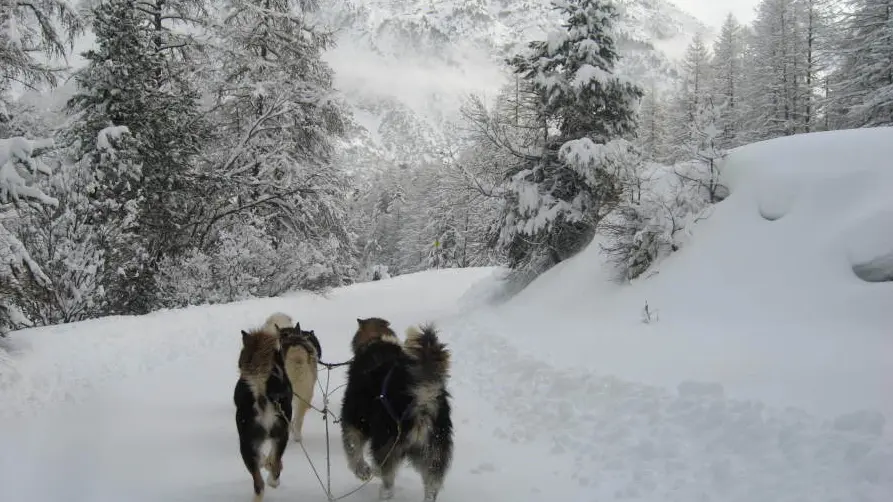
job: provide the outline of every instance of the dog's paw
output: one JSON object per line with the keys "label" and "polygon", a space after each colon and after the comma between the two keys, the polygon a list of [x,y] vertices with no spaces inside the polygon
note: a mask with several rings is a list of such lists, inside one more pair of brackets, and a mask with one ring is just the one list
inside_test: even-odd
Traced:
{"label": "dog's paw", "polygon": [[297,433],[292,435],[292,440],[297,443],[302,442],[302,435],[299,433]]}
{"label": "dog's paw", "polygon": [[382,485],[379,491],[379,500],[391,500],[394,496],[394,492],[393,487],[389,488]]}
{"label": "dog's paw", "polygon": [[373,472],[370,466],[364,461],[355,466],[353,470],[356,477],[363,481],[367,481],[373,478]]}
{"label": "dog's paw", "polygon": [[278,488],[280,484],[280,479],[274,477],[272,473],[268,475],[267,480],[267,484],[272,488]]}

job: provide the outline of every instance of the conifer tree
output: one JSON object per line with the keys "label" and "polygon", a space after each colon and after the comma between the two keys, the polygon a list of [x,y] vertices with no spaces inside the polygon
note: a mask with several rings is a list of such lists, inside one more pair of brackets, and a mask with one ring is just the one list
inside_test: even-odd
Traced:
{"label": "conifer tree", "polygon": [[839,127],[865,127],[888,126],[893,124],[893,0],[853,0],[850,4],[850,12],[845,19],[845,36],[839,49],[844,58],[834,76],[834,97],[832,102],[838,117],[835,124]]}
{"label": "conifer tree", "polygon": [[727,148],[739,145],[739,132],[741,125],[740,118],[744,104],[742,98],[742,82],[744,75],[743,61],[745,45],[744,31],[733,15],[729,13],[723,24],[713,47],[713,57],[711,62],[712,82],[711,91],[715,104],[724,110],[720,122],[716,124],[720,130],[717,140],[722,146]]}
{"label": "conifer tree", "polygon": [[692,144],[697,141],[692,135],[692,128],[695,122],[697,113],[702,103],[710,93],[711,74],[710,69],[710,55],[701,34],[696,33],[686,51],[685,57],[682,63],[682,74],[681,81],[672,106],[671,136],[674,147],[671,152],[672,158],[676,160],[688,159],[692,148]]}
{"label": "conifer tree", "polygon": [[650,90],[643,98],[640,110],[640,128],[637,143],[646,159],[658,162],[666,162],[669,157],[670,138],[668,131],[670,124],[668,114],[667,103],[656,87],[652,85]]}
{"label": "conifer tree", "polygon": [[[30,325],[33,321],[22,312],[26,306],[22,300],[28,289],[43,289],[51,286],[50,280],[19,239],[4,223],[0,220],[0,337],[10,330]],[[39,158],[39,152],[51,145],[51,141],[36,141],[21,137],[0,139],[0,208],[5,210],[8,206],[19,207],[30,205],[58,207],[58,200],[50,196],[38,185],[32,181],[39,174],[48,175],[50,170]]]}
{"label": "conifer tree", "polygon": [[70,3],[56,0],[33,0],[26,2],[11,0],[0,0],[0,116],[2,116],[6,102],[6,93],[13,81],[29,86],[44,84],[56,85],[61,68],[45,60],[64,58],[71,46],[74,38],[83,32],[83,21]]}
{"label": "conifer tree", "polygon": [[[191,211],[200,195],[192,184],[192,166],[209,132],[197,105],[198,94],[168,67],[167,52],[156,47],[150,15],[138,8],[136,0],[109,0],[96,6],[93,12],[93,29],[99,48],[86,52],[87,66],[76,74],[78,90],[67,106],[73,115],[70,126],[63,134],[71,157],[98,172],[98,183],[89,194],[96,201],[114,201],[109,207],[130,206],[136,217],[130,230],[138,236],[138,244],[111,269],[131,270],[130,275],[120,274],[115,280],[124,291],[113,291],[112,296],[118,303],[110,308],[117,313],[146,313],[154,304],[152,275],[159,257],[179,252],[187,245],[181,229],[189,223]],[[117,127],[127,128],[127,145],[118,147],[113,160],[100,142],[101,132]],[[108,217],[117,217],[112,209]],[[99,212],[95,218],[107,216]]]}
{"label": "conifer tree", "polygon": [[523,152],[524,162],[506,174],[510,180],[506,208],[497,245],[508,255],[509,265],[535,274],[573,255],[589,242],[599,221],[618,199],[621,190],[619,173],[632,146],[621,137],[635,135],[635,102],[643,96],[642,89],[612,74],[618,57],[611,29],[617,17],[614,3],[603,0],[555,0],[553,5],[564,17],[563,31],[552,35],[548,40],[531,42],[526,53],[511,59],[509,64],[532,88],[537,98],[534,107],[542,138],[537,149]]}

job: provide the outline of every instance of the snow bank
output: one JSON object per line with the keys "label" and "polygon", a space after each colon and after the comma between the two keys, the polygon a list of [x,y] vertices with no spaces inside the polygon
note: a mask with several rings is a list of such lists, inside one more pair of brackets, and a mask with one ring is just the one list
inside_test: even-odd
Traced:
{"label": "snow bank", "polygon": [[[829,418],[861,410],[873,410],[893,419],[892,367],[893,355],[893,195],[893,128],[810,134],[772,140],[734,150],[722,170],[732,193],[709,217],[696,225],[686,246],[629,286],[612,284],[596,240],[581,254],[550,271],[496,311],[519,346],[562,367],[586,367],[628,379],[673,388],[682,381],[720,382],[731,397],[759,399],[783,406],[793,405]],[[644,302],[657,312],[658,322],[641,323]]]}

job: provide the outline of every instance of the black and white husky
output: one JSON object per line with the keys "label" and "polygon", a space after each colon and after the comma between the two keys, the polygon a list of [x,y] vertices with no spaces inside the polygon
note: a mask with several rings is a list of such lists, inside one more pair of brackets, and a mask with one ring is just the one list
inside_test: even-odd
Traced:
{"label": "black and white husky", "polygon": [[439,341],[434,327],[410,328],[402,345],[387,321],[379,318],[357,319],[359,326],[352,342],[354,357],[348,369],[348,381],[341,408],[342,441],[349,466],[356,476],[364,481],[371,479],[373,472],[364,457],[365,445],[370,442],[376,472],[382,479],[380,499],[392,499],[394,481],[397,471],[404,459],[408,459],[422,477],[426,502],[435,502],[452,460],[453,446],[450,398],[446,385],[449,376],[450,352]]}
{"label": "black and white husky", "polygon": [[[240,375],[234,390],[234,401],[236,408],[236,422],[239,436],[241,456],[253,480],[254,502],[263,500],[264,484],[260,471],[262,467],[269,470],[267,484],[274,488],[278,487],[283,464],[281,460],[289,439],[289,425],[292,415],[292,387],[286,372],[277,322],[282,322],[278,314],[270,317],[262,328],[250,332],[242,331],[242,347],[238,363]],[[266,441],[272,441],[272,450],[262,462],[260,453]]]}

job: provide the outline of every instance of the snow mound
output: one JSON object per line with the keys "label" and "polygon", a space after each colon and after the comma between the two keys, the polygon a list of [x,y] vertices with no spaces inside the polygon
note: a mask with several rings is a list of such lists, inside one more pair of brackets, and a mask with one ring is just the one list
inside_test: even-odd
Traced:
{"label": "snow mound", "polygon": [[[833,417],[865,409],[893,418],[893,395],[890,391],[890,363],[893,359],[893,186],[893,127],[807,134],[757,143],[733,150],[721,170],[731,193],[708,217],[692,227],[689,244],[629,285],[614,285],[597,240],[577,256],[546,273],[497,311],[520,346],[539,351],[559,366],[581,365],[636,381],[672,388],[681,382],[717,382],[730,398],[763,400],[771,404],[798,407],[811,414]],[[660,311],[659,320],[643,324],[642,311],[646,301],[650,309]],[[680,393],[697,391],[698,386],[683,384]],[[548,351],[542,347],[548,333]]]}

